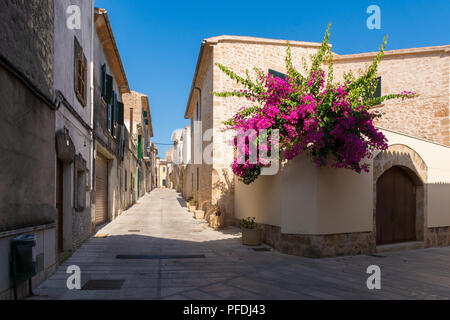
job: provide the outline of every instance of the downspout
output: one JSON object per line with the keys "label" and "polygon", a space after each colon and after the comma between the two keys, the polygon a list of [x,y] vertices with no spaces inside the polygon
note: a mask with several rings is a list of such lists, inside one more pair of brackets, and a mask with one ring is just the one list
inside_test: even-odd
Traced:
{"label": "downspout", "polygon": [[[197,118],[200,118],[200,120],[197,120],[197,125],[195,125],[195,121],[193,121],[194,124],[194,140],[196,140],[194,144],[194,164],[200,163],[198,162],[202,160],[203,147],[202,144],[203,140],[201,136],[202,134],[202,130],[201,126],[202,124],[201,120],[202,110],[202,92],[201,88],[194,86],[193,90],[197,89],[199,92],[199,99],[198,97],[199,104],[199,108],[197,114]],[[195,147],[198,141],[198,139],[200,140],[200,144],[199,149],[195,149]],[[200,134],[200,137],[196,136]],[[197,130],[195,130],[196,127]],[[197,158],[200,157],[200,159]]]}
{"label": "downspout", "polygon": [[[91,42],[90,55],[91,59],[90,64],[90,126],[92,129],[90,135],[90,191],[92,196],[93,187],[94,157],[94,124],[94,40],[95,32],[94,34],[95,24],[94,19],[95,11],[94,0],[91,0]],[[92,204],[92,198],[91,201]]]}

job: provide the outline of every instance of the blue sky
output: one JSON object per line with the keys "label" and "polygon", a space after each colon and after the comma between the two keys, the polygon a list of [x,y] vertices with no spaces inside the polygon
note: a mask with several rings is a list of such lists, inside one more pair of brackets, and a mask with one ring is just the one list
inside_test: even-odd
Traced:
{"label": "blue sky", "polygon": [[[149,95],[155,137],[151,140],[156,143],[170,143],[171,134],[174,129],[180,128],[190,123],[183,118],[201,42],[204,38],[226,34],[305,41],[320,42],[328,23],[332,22],[331,41],[334,53],[343,54],[376,51],[381,43],[384,35],[389,34],[387,50],[395,49],[450,44],[450,0],[388,1],[303,1],[299,0],[291,1],[241,1],[165,1],[143,0],[95,0],[97,7],[105,8],[108,12],[131,89]],[[367,6],[374,4],[381,8],[381,30],[369,30],[366,26],[366,21],[369,16],[366,12]],[[164,157],[168,146],[157,145],[160,157]]]}

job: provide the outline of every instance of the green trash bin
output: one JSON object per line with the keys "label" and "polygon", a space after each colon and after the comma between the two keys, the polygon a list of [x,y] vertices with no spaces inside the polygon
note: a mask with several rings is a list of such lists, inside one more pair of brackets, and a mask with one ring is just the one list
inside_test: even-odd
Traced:
{"label": "green trash bin", "polygon": [[17,301],[17,285],[19,281],[29,280],[29,294],[33,295],[32,289],[32,285],[31,281],[32,277],[36,275],[36,259],[35,250],[36,242],[34,234],[25,234],[12,239],[11,244],[12,266],[11,264],[14,289],[14,297]]}

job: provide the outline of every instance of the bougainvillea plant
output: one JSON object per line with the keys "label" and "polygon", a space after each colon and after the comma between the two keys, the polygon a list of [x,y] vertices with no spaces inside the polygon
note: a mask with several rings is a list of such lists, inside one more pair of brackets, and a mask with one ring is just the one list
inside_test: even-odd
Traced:
{"label": "bougainvillea plant", "polygon": [[[317,53],[311,57],[310,64],[303,62],[303,74],[296,70],[293,65],[290,46],[288,41],[285,60],[287,73],[286,78],[279,78],[255,68],[257,79],[252,81],[247,70],[245,77],[241,77],[222,64],[215,64],[228,76],[245,88],[226,92],[212,92],[218,97],[242,97],[251,101],[251,106],[242,108],[230,119],[224,122],[225,130],[232,130],[238,133],[252,131],[258,133],[245,139],[234,139],[234,147],[244,153],[244,158],[236,156],[231,166],[233,171],[244,183],[249,184],[256,180],[261,173],[261,169],[268,165],[267,159],[260,157],[250,159],[251,152],[255,149],[258,154],[264,151],[270,154],[274,145],[270,138],[273,131],[278,130],[280,143],[275,146],[284,153],[284,157],[289,160],[304,152],[309,153],[317,166],[329,165],[333,167],[350,169],[359,173],[370,170],[368,164],[362,162],[363,159],[372,157],[374,151],[388,149],[387,141],[383,133],[374,126],[374,120],[382,114],[370,108],[386,100],[400,98],[405,99],[417,96],[414,92],[406,91],[400,93],[374,97],[377,84],[377,68],[383,56],[387,38],[386,36],[374,61],[355,77],[351,71],[344,74],[342,82],[333,82],[333,57],[329,44],[330,24],[326,31],[324,39]],[[262,131],[265,135],[265,139],[260,139]],[[257,147],[250,148],[251,143]]]}

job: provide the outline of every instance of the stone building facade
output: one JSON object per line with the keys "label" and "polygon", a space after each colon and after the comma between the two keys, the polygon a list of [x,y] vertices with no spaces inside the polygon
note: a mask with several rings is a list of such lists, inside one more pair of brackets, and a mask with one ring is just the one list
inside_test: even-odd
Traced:
{"label": "stone building facade", "polygon": [[106,10],[96,8],[94,16],[95,29],[94,38],[94,136],[95,143],[94,164],[95,179],[93,179],[94,191],[91,204],[92,213],[91,230],[94,231],[96,227],[108,221],[115,219],[122,211],[121,194],[124,187],[121,177],[124,170],[123,165],[125,133],[123,121],[123,111],[122,94],[130,92],[130,90],[120,57]]}
{"label": "stone building facade", "polygon": [[[54,0],[30,1],[19,1],[5,0],[0,3],[0,27],[2,31],[0,46],[0,110],[2,114],[0,121],[0,131],[2,138],[0,142],[0,232],[0,299],[13,299],[13,294],[10,267],[11,252],[10,248],[12,239],[23,234],[34,233],[36,238],[36,275],[31,279],[34,287],[54,273],[57,264],[56,249],[55,166],[55,112],[57,107],[54,101],[53,89],[54,85],[54,13]],[[26,282],[20,282],[18,289],[18,298],[28,295]]]}
{"label": "stone building facade", "polygon": [[[185,185],[193,182],[192,194],[200,209],[205,211],[207,219],[210,214],[219,215],[221,225],[234,224],[234,177],[230,167],[234,154],[230,144],[231,135],[221,131],[223,127],[222,122],[231,117],[239,108],[249,104],[243,99],[230,98],[226,99],[213,96],[209,93],[233,90],[238,88],[235,82],[228,78],[214,63],[220,63],[240,74],[245,74],[247,69],[251,77],[255,77],[257,73],[253,70],[254,66],[265,71],[272,70],[286,73],[284,60],[286,49],[286,41],[248,37],[230,36],[220,36],[204,40],[201,46],[190,94],[185,113],[185,119],[191,119],[191,164],[187,166],[192,178]],[[301,59],[306,58],[318,48],[319,44],[315,43],[291,41],[293,59],[297,62],[297,67],[301,67]],[[207,156],[202,156],[206,149]]]}
{"label": "stone building facade", "polygon": [[[0,3],[0,25],[3,30],[0,43],[0,92],[4,95],[0,107],[2,114],[0,129],[3,137],[0,147],[3,156],[0,161],[0,191],[0,299],[13,299],[10,262],[11,258],[11,239],[26,234],[35,234],[36,274],[32,279],[33,287],[49,277],[58,265],[102,224],[114,218],[143,195],[151,190],[151,167],[156,171],[156,148],[151,146],[150,139],[153,134],[148,100],[142,100],[148,111],[148,118],[137,123],[137,131],[146,134],[140,158],[124,122],[124,107],[121,96],[130,91],[106,10],[94,8],[93,0],[55,1],[48,0],[16,1],[5,0]],[[75,4],[80,10],[80,28],[69,28],[67,8]],[[141,169],[141,179],[134,180],[134,185],[126,183],[125,170],[136,172]],[[21,282],[18,288],[18,298],[28,295],[27,286]],[[124,201],[131,190],[141,190],[129,201]]]}
{"label": "stone building facade", "polygon": [[[439,160],[449,158],[449,79],[449,46],[387,51],[379,67],[382,94],[398,93],[404,90],[416,91],[420,96],[416,99],[387,101],[375,108],[385,114],[376,124],[386,135],[390,146],[387,152],[377,154],[371,163],[373,168],[370,174],[353,175],[349,170],[325,168],[315,169],[307,159],[300,158],[288,163],[280,163],[281,170],[276,176],[261,176],[256,183],[246,186],[234,178],[229,167],[233,159],[233,151],[228,142],[231,138],[221,131],[223,121],[231,117],[240,107],[249,105],[246,100],[238,98],[223,98],[212,96],[209,92],[229,91],[241,88],[216,66],[217,61],[243,76],[248,68],[251,77],[256,78],[252,68],[257,67],[265,72],[272,71],[286,73],[284,61],[287,41],[233,36],[221,36],[203,40],[184,118],[191,119],[192,139],[191,155],[193,162],[188,167],[192,173],[193,195],[201,209],[209,215],[219,214],[222,225],[250,216],[256,217],[265,242],[286,253],[315,257],[367,253],[385,249],[386,240],[380,240],[380,219],[383,209],[380,203],[393,201],[391,208],[396,208],[400,202],[387,199],[386,177],[395,173],[398,180],[402,177],[413,191],[406,196],[416,203],[411,210],[415,233],[408,243],[416,246],[449,245],[450,216],[446,210],[450,181],[450,164]],[[346,71],[356,71],[372,61],[376,52],[351,55],[334,55],[335,78],[339,80]],[[302,59],[316,52],[320,44],[291,41],[293,64],[301,71]],[[205,163],[205,156],[200,163],[194,158],[198,150],[208,155],[212,149],[212,161]],[[345,190],[360,196],[347,200]],[[328,207],[326,203],[333,203],[334,207]],[[209,129],[210,133],[201,138]]]}
{"label": "stone building facade", "polygon": [[[91,65],[93,49],[92,36],[93,27],[92,14],[93,1],[73,1],[63,0],[55,2],[54,55],[54,90],[58,105],[55,132],[57,139],[57,172],[56,183],[57,197],[56,201],[58,213],[57,218],[57,245],[59,253],[76,249],[91,233],[91,183],[93,171],[91,167],[93,154],[92,117],[93,110],[91,84]],[[66,27],[67,18],[66,9],[71,5],[77,5],[80,9],[82,23],[79,29],[70,29]],[[78,84],[81,79],[82,85]]]}
{"label": "stone building facade", "polygon": [[151,191],[151,170],[152,162],[151,149],[151,144],[150,140],[153,135],[152,121],[148,96],[135,91],[132,91],[123,95],[124,107],[124,121],[126,129],[130,132],[130,138],[137,151],[136,155],[138,164],[136,171],[130,173],[137,178],[137,186],[136,191],[139,197]]}

